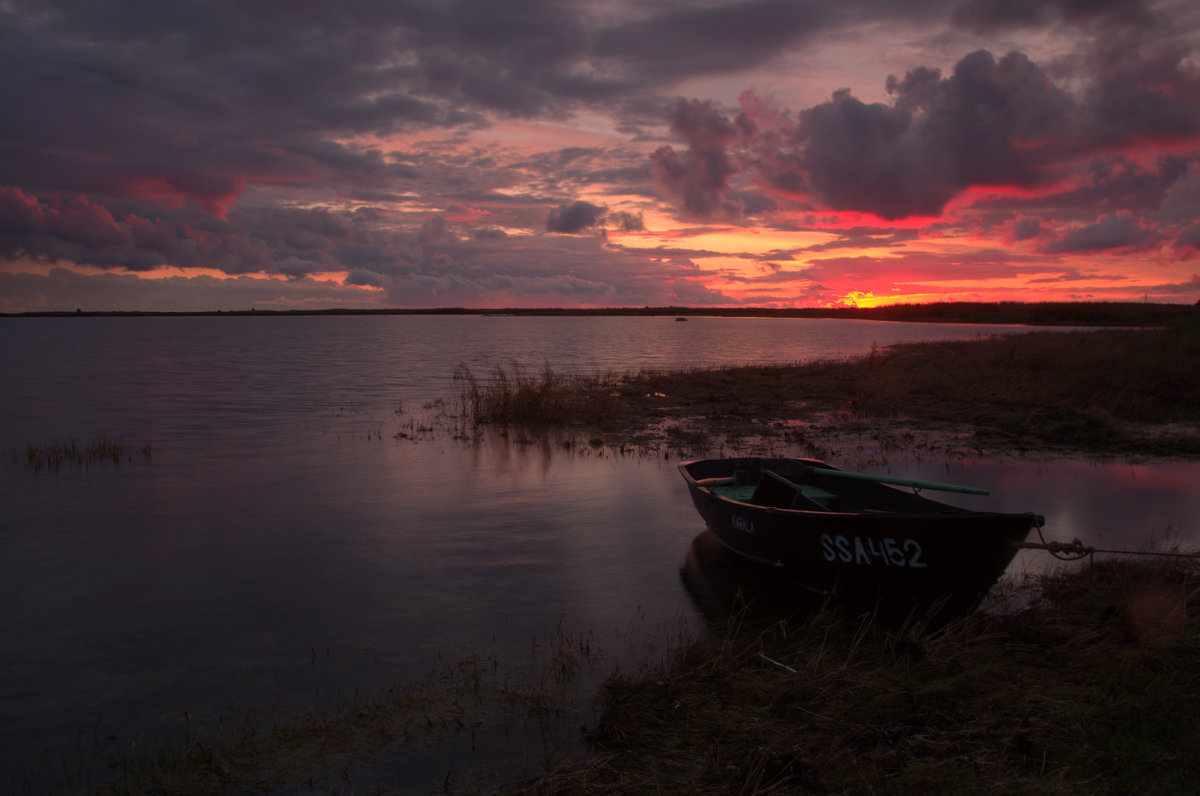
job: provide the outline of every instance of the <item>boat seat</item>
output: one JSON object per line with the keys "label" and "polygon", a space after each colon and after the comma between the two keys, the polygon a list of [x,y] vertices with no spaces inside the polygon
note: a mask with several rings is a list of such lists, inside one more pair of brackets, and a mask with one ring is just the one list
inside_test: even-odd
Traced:
{"label": "boat seat", "polygon": [[837,495],[810,484],[801,484],[799,487],[801,494],[810,501],[814,502],[824,509],[830,509],[833,503],[836,499]]}
{"label": "boat seat", "polygon": [[763,471],[759,482],[750,498],[750,502],[766,507],[788,509],[817,510],[828,510],[828,505],[836,496],[823,490],[805,485],[798,485],[770,469]]}
{"label": "boat seat", "polygon": [[750,502],[761,506],[775,508],[792,508],[792,505],[800,495],[798,486],[780,475],[770,470],[763,470]]}
{"label": "boat seat", "polygon": [[762,476],[749,501],[765,507],[817,511],[830,511],[838,495],[809,484],[797,484],[769,469],[763,471]]}

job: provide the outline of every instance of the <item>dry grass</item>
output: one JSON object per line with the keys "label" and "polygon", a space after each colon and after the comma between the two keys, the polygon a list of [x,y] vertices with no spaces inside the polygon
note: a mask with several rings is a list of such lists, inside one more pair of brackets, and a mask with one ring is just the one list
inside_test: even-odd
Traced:
{"label": "dry grass", "polygon": [[[108,462],[114,465],[131,462],[135,459],[135,451],[124,442],[106,437],[99,437],[83,444],[73,439],[67,442],[57,442],[38,444],[31,443],[26,446],[23,458],[14,453],[14,460],[23,459],[24,463],[35,471],[45,470],[54,472],[65,466],[73,466],[85,468],[93,464]],[[136,449],[136,456],[148,462],[152,456],[152,449],[149,442]]]}
{"label": "dry grass", "polygon": [[[513,754],[528,756],[527,771],[538,772],[552,768],[573,749],[579,758],[579,722],[591,705],[590,693],[580,687],[580,680],[598,681],[612,669],[589,636],[570,633],[560,625],[549,641],[534,644],[525,658],[511,661],[494,654],[468,654],[421,679],[400,683],[378,694],[355,696],[335,708],[292,710],[282,705],[273,712],[240,714],[221,728],[207,728],[186,744],[157,751],[133,746],[103,750],[115,778],[99,786],[73,781],[56,792],[89,792],[119,796],[154,793],[184,796],[239,793],[378,793],[409,792],[426,783],[389,781],[391,768],[449,748],[469,747],[471,763],[446,774],[446,790],[452,781],[496,783],[499,774],[488,768],[505,759],[504,778],[517,777],[511,764]],[[481,793],[494,790],[495,784],[472,789]]]}
{"label": "dry grass", "polygon": [[512,791],[533,794],[924,793],[1005,794],[1188,793],[1200,774],[1200,619],[1200,574],[1194,562],[1162,561],[1149,564],[1120,560],[1052,578],[1035,606],[1014,616],[972,616],[932,635],[914,627],[890,628],[824,611],[695,649],[672,666],[609,681],[605,714],[589,735],[598,757]]}
{"label": "dry grass", "polygon": [[476,424],[559,425],[571,424],[605,427],[627,413],[627,409],[618,399],[616,389],[619,379],[610,375],[572,376],[557,374],[547,365],[535,375],[516,364],[509,369],[497,367],[487,379],[476,377],[467,367],[460,367],[454,375],[460,386],[459,400],[465,415]]}
{"label": "dry grass", "polygon": [[122,774],[99,793],[410,792],[414,784],[388,779],[388,761],[410,759],[447,737],[474,738],[499,709],[527,740],[529,768],[549,773],[507,786],[492,773],[455,770],[441,792],[531,794],[927,794],[1103,794],[1192,792],[1200,763],[1200,561],[1161,558],[1106,560],[1022,584],[1009,584],[1026,608],[1004,615],[977,613],[934,631],[919,621],[896,625],[820,607],[786,616],[739,603],[707,639],[680,636],[643,668],[609,676],[601,692],[601,712],[583,729],[592,757],[559,766],[560,754],[546,746],[546,729],[579,727],[578,677],[599,662],[589,639],[559,630],[516,679],[492,656],[467,656],[431,679],[327,711],[243,723],[222,741],[200,740],[156,758],[130,752],[114,759]]}
{"label": "dry grass", "polygon": [[1200,455],[1200,326],[1179,324],[1165,329],[1067,333],[1040,332],[964,341],[907,344],[875,351],[857,360],[629,373],[620,376],[566,377],[546,370],[537,378],[500,371],[485,388],[470,380],[464,398],[468,416],[476,424],[588,426],[625,445],[668,448],[683,454],[716,447],[721,440],[772,437],[788,443],[816,441],[832,417],[841,428],[887,421],[924,429],[955,428],[982,446],[1109,454]]}

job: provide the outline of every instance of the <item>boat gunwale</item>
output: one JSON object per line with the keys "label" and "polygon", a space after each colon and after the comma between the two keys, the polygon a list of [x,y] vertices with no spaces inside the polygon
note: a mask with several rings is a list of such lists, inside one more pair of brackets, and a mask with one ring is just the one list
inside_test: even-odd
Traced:
{"label": "boat gunwale", "polygon": [[[950,518],[954,520],[1000,518],[1031,518],[1031,528],[1040,516],[1033,512],[1010,512],[978,511],[928,497],[915,490],[910,493],[896,486],[884,483],[875,484],[882,490],[887,490],[906,497],[911,495],[937,508],[925,511],[878,509],[865,508],[854,511],[838,511],[830,509],[797,508],[770,506],[735,498],[718,491],[715,484],[705,484],[690,471],[689,466],[713,462],[745,461],[757,463],[772,460],[795,462],[816,469],[830,469],[836,471],[840,469],[814,459],[775,457],[733,457],[729,458],[700,459],[683,462],[678,466],[690,489],[700,490],[718,501],[748,507],[755,511],[816,518],[849,517],[865,519],[874,518],[885,519],[937,519]],[[785,475],[764,467],[758,473],[771,472],[778,478],[798,488],[801,487]]]}

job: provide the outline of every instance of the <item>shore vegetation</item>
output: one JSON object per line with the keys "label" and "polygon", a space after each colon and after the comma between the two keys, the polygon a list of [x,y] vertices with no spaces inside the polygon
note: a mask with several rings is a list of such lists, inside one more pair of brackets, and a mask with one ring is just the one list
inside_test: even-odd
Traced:
{"label": "shore vegetation", "polygon": [[1194,319],[1154,329],[1020,333],[967,340],[903,344],[873,351],[859,359],[580,376],[503,369],[484,382],[462,373],[464,414],[476,425],[574,425],[615,443],[643,449],[662,448],[685,455],[746,439],[821,446],[823,439],[854,431],[909,440],[934,431],[964,447],[1102,455],[1200,456],[1200,322]]}
{"label": "shore vegetation", "polygon": [[80,467],[85,469],[92,465],[108,462],[114,465],[133,462],[135,458],[150,462],[153,448],[149,442],[135,447],[119,439],[102,436],[83,442],[75,439],[45,443],[28,443],[22,452],[13,451],[13,461],[22,460],[27,467],[39,472],[43,470],[54,472],[66,466]]}
{"label": "shore vegetation", "polygon": [[[598,692],[598,710],[580,702],[579,684],[604,661],[586,640],[561,634],[519,686],[505,675],[502,660],[491,656],[469,656],[427,680],[326,710],[271,717],[243,716],[234,728],[152,754],[132,747],[107,750],[116,778],[85,790],[99,794],[350,793],[428,793],[550,796],[646,794],[967,794],[1108,794],[1193,792],[1200,752],[1200,566],[1194,558],[1113,558],[1000,587],[983,610],[933,630],[918,617],[899,625],[821,605],[790,613],[737,595],[706,636],[679,636],[643,667],[609,673]],[[510,744],[523,737],[525,780],[476,766],[488,744]],[[445,753],[448,742],[460,755],[443,777],[420,782],[395,778],[413,758]],[[497,714],[507,729],[494,730]]]}
{"label": "shore vegetation", "polygon": [[605,711],[588,735],[597,756],[512,790],[528,794],[872,794],[1067,794],[1188,793],[1195,785],[1200,744],[1200,671],[1194,664],[1200,649],[1200,574],[1194,562],[1166,559],[1154,563],[1115,559],[1040,580],[1035,602],[1014,614],[976,614],[931,634],[918,622],[896,628],[824,610],[756,630],[741,616],[711,643],[690,646],[655,670],[612,677],[605,688]]}

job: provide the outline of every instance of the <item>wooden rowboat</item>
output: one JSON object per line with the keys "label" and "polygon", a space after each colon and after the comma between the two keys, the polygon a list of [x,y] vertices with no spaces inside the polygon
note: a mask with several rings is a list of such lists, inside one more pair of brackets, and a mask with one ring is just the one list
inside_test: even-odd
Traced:
{"label": "wooden rowboat", "polygon": [[973,609],[1004,571],[1031,529],[1044,524],[1041,515],[973,511],[925,497],[916,490],[928,489],[988,494],[983,490],[933,482],[848,472],[814,459],[758,458],[728,458],[690,461],[679,466],[695,506],[714,535],[730,550],[746,559],[787,572],[801,589],[829,596],[854,609],[875,610],[890,614],[934,611],[943,617]]}

